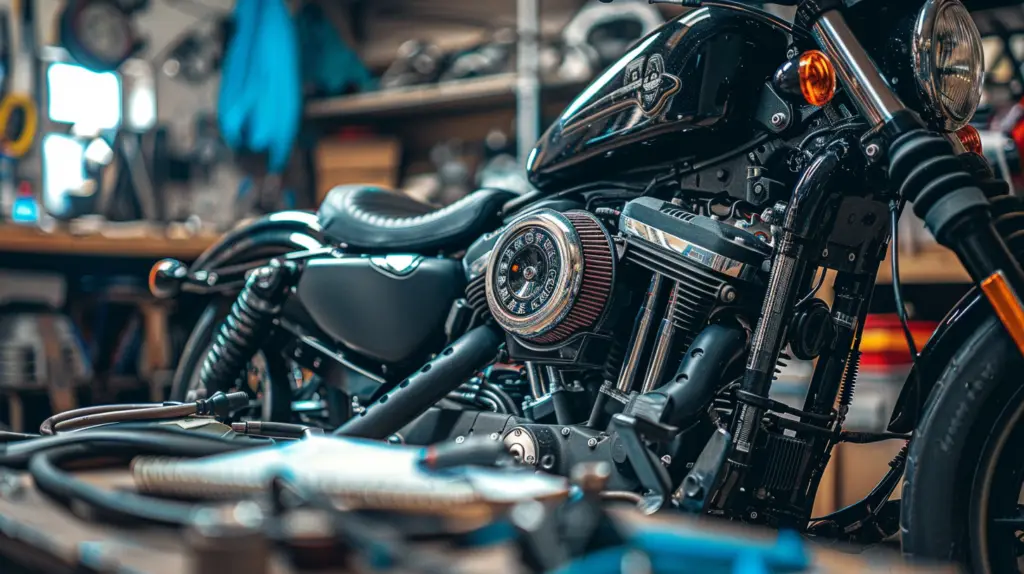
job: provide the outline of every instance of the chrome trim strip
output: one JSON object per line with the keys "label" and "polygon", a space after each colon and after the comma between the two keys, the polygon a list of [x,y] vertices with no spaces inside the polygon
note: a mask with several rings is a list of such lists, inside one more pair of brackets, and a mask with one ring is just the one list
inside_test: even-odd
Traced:
{"label": "chrome trim strip", "polygon": [[704,267],[732,277],[739,277],[744,275],[750,267],[752,272],[758,270],[754,266],[746,264],[690,242],[624,215],[622,219],[624,224],[622,230],[625,234],[640,238],[684,257],[689,261]]}
{"label": "chrome trim strip", "polygon": [[675,326],[673,318],[677,303],[679,287],[674,284],[670,284],[671,294],[657,333],[655,346],[649,361],[648,371],[642,385],[640,392],[645,394],[659,387],[665,372],[675,333]]}
{"label": "chrome trim strip", "polygon": [[627,395],[631,390],[639,365],[641,354],[644,349],[649,330],[654,320],[654,316],[662,284],[666,279],[659,273],[654,273],[648,291],[640,317],[629,342],[630,347],[622,366],[616,386],[617,391]]}

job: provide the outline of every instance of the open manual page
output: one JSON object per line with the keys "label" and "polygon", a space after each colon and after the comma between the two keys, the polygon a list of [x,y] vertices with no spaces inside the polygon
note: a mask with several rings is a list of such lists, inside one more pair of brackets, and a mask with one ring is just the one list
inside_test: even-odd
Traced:
{"label": "open manual page", "polygon": [[240,494],[263,491],[275,476],[282,476],[297,484],[360,506],[390,506],[396,503],[431,504],[455,504],[473,502],[504,504],[529,499],[544,499],[564,497],[569,489],[565,479],[524,469],[464,467],[435,471],[422,468],[419,463],[425,449],[366,440],[317,436],[294,442],[197,459],[175,459],[163,457],[139,457],[133,461],[132,470],[136,485],[142,492],[203,498],[236,497]]}

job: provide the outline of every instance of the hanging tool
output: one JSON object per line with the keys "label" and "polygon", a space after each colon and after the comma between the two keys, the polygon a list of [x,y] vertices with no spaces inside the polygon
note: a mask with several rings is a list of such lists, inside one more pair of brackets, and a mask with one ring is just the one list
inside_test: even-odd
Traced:
{"label": "hanging tool", "polygon": [[10,158],[20,158],[30,151],[34,140],[38,125],[38,115],[35,103],[27,94],[12,92],[12,60],[13,44],[9,27],[11,23],[9,13],[5,10],[0,13],[0,57],[2,69],[2,76],[0,88],[0,153]]}
{"label": "hanging tool", "polygon": [[235,33],[228,46],[222,74],[218,106],[218,120],[224,140],[234,149],[268,155],[270,173],[280,173],[286,167],[298,132],[301,115],[301,88],[297,33],[288,8],[282,0],[251,0],[235,3]]}
{"label": "hanging tool", "polygon": [[60,42],[78,63],[94,72],[114,71],[129,58],[144,47],[135,30],[132,19],[135,12],[146,6],[148,0],[68,0],[59,17],[59,30]]}

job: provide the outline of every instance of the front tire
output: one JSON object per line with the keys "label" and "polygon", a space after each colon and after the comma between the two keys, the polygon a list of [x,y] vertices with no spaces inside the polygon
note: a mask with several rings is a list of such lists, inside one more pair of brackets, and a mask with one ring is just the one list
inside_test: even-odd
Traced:
{"label": "front tire", "polygon": [[904,552],[912,557],[961,562],[976,572],[1017,572],[1015,532],[1002,526],[993,527],[993,519],[1015,511],[1021,484],[1022,455],[1019,441],[1024,432],[1024,359],[994,315],[976,331],[948,362],[930,396],[911,443],[904,480],[901,514],[902,541]]}

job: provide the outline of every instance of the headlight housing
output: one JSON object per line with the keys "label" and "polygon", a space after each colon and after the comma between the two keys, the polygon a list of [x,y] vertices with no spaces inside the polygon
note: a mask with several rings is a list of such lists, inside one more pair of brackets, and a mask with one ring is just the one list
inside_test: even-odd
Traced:
{"label": "headlight housing", "polygon": [[979,32],[967,9],[957,0],[928,0],[918,14],[915,24],[912,45],[913,62],[918,88],[922,92],[924,102],[933,108],[926,113],[937,127],[950,131],[954,131],[966,125],[974,114],[979,104],[982,92],[984,68],[982,45]]}

